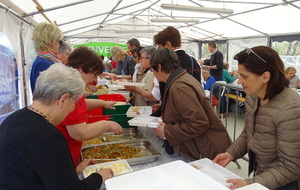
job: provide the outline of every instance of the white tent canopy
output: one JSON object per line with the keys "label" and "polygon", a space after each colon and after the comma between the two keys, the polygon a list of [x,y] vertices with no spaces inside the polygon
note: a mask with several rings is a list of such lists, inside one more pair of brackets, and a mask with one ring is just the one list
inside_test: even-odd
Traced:
{"label": "white tent canopy", "polygon": [[[9,8],[34,25],[38,22],[55,22],[64,33],[67,39],[76,43],[81,40],[88,41],[108,41],[123,42],[133,37],[141,38],[144,44],[152,44],[152,37],[168,25],[172,25],[180,30],[182,35],[183,41],[224,40],[254,36],[263,36],[268,37],[274,35],[300,33],[300,29],[295,23],[295,19],[300,17],[300,4],[299,0],[265,0],[263,1],[253,0],[149,0],[64,0],[0,0],[4,6]],[[173,4],[224,9],[232,9],[234,14],[216,14],[162,9],[161,4]],[[152,18],[171,19],[198,19],[199,23],[179,23],[171,22],[167,23],[157,22],[151,22]]]}
{"label": "white tent canopy", "polygon": [[[295,66],[300,73],[300,28],[296,26],[297,20],[300,16],[300,0],[196,0],[89,0],[0,0],[0,32],[4,33],[10,42],[18,64],[20,83],[19,87],[21,106],[27,105],[31,100],[31,92],[29,86],[29,75],[32,63],[36,56],[31,39],[33,27],[40,22],[55,22],[63,32],[66,40],[73,45],[89,42],[113,42],[125,44],[131,38],[135,37],[144,45],[153,45],[153,36],[166,27],[171,25],[178,29],[181,33],[183,43],[182,48],[197,58],[203,57],[204,47],[201,43],[209,41],[217,41],[219,47],[220,43],[226,47],[223,52],[226,59],[234,69],[237,65],[231,58],[243,48],[259,45],[271,45],[271,41],[290,41],[286,49],[293,51],[292,55],[284,52],[280,54],[284,56],[283,60],[287,66]],[[217,14],[186,11],[168,10],[162,8],[163,3],[184,6],[188,6],[223,9],[232,9],[233,14]],[[182,19],[200,20],[196,23],[176,22],[152,22],[151,19],[171,19],[175,21]]]}

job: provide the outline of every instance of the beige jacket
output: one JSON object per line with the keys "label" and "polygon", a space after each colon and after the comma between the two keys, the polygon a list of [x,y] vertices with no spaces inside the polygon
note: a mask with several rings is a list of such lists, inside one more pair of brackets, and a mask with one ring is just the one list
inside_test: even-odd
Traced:
{"label": "beige jacket", "polygon": [[300,96],[294,91],[286,87],[282,92],[275,97],[268,103],[260,108],[258,105],[259,99],[257,96],[247,95],[246,100],[246,105],[245,126],[240,136],[227,151],[236,158],[240,158],[247,153],[248,149],[251,149],[256,155],[258,164],[255,177],[246,180],[249,184],[256,182],[261,184],[271,189],[276,189],[298,179],[298,185],[300,185],[299,181],[300,179]]}
{"label": "beige jacket", "polygon": [[[141,82],[141,83],[145,83],[145,86],[139,88],[147,91],[151,91],[153,89],[154,85],[154,76],[153,72],[149,71],[151,70],[149,68],[145,74],[144,72],[143,78]],[[154,101],[149,100],[138,94],[136,94],[135,101],[135,106],[148,106],[156,104],[156,102]]]}
{"label": "beige jacket", "polygon": [[203,158],[208,158],[213,159],[216,155],[225,151],[230,146],[231,142],[230,138],[224,126],[207,99],[206,99],[204,91],[200,83],[191,75],[181,68],[173,72],[166,83],[165,91],[162,108],[163,110],[162,119],[166,124],[165,129],[165,135],[170,144],[183,156],[191,160],[195,160]]}

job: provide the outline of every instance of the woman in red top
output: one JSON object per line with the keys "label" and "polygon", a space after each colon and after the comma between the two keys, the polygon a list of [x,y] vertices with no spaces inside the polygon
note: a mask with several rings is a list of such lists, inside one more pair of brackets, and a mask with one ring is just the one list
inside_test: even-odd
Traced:
{"label": "woman in red top", "polygon": [[[102,107],[110,109],[115,109],[111,106],[116,102],[109,102],[101,100],[95,99],[85,99],[85,97],[81,97],[77,102],[74,111],[69,114],[62,123],[56,126],[64,135],[68,143],[68,144],[74,164],[75,165],[79,164],[80,158],[80,153],[83,140],[87,140],[95,138],[101,136],[105,132],[115,132],[115,134],[119,134],[123,133],[123,129],[118,123],[111,121],[99,121],[91,124],[87,124],[87,111],[95,108]],[[103,65],[102,61],[99,56],[85,46],[79,46],[69,55],[68,60],[68,66],[75,68],[80,72],[82,78],[85,82],[87,86],[96,79],[103,71]]]}

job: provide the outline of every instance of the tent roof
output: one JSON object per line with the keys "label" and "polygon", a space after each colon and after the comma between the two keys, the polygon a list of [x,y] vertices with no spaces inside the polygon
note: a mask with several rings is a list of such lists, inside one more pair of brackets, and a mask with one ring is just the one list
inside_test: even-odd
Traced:
{"label": "tent roof", "polygon": [[[108,1],[100,0],[8,0],[1,0],[2,4],[21,15],[31,22],[42,22],[47,21],[42,13],[48,17],[50,22],[55,22],[64,33],[69,40],[99,41],[108,41],[123,42],[133,37],[137,38],[144,44],[152,44],[153,35],[170,25],[179,29],[182,35],[182,41],[211,40],[225,40],[229,38],[237,38],[253,36],[266,36],[282,34],[300,33],[300,29],[297,25],[295,19],[300,18],[300,0],[266,0],[262,1],[256,0],[154,0],[110,0]],[[161,8],[161,4],[174,4],[218,8],[233,9],[234,13],[229,15],[221,14],[212,14],[196,12],[166,10]],[[149,21],[153,18],[176,19],[199,19],[199,23],[194,24],[180,23],[156,23]],[[36,7],[37,3],[40,6],[38,11]]]}

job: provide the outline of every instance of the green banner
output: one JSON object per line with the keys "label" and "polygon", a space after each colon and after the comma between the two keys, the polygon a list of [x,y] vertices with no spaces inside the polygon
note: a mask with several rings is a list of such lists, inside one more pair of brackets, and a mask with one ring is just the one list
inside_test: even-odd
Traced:
{"label": "green banner", "polygon": [[79,46],[85,46],[89,47],[95,52],[99,55],[103,55],[105,57],[110,57],[111,55],[110,51],[112,47],[117,45],[118,46],[123,47],[127,52],[128,50],[127,45],[121,44],[110,42],[90,42],[82,44],[74,45],[74,49],[75,48]]}

